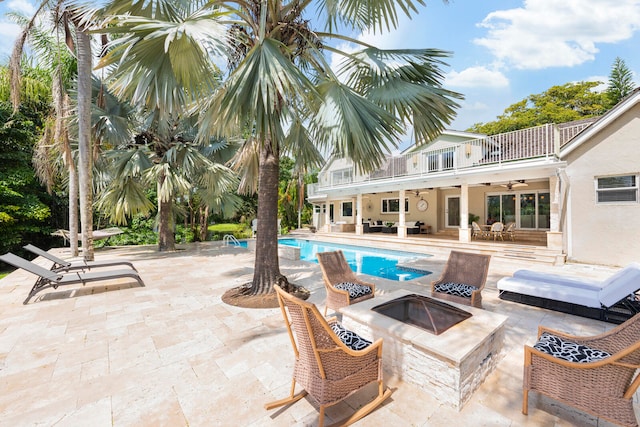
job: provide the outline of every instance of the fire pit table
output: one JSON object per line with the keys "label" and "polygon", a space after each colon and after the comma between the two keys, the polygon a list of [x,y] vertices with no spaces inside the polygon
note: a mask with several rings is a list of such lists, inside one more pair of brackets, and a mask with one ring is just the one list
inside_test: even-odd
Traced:
{"label": "fire pit table", "polygon": [[[368,339],[383,338],[383,365],[386,372],[419,387],[436,398],[440,402],[460,410],[497,364],[503,344],[507,317],[480,309],[442,301],[431,297],[431,292],[425,291],[419,294],[405,290],[398,290],[356,304],[341,308],[342,322],[345,327]],[[451,322],[442,322],[445,318]]]}

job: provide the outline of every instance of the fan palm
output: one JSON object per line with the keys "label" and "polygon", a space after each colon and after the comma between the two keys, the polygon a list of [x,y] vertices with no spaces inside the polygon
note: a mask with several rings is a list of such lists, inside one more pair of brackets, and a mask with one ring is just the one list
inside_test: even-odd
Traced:
{"label": "fan palm", "polygon": [[[441,88],[443,59],[449,54],[435,49],[381,50],[345,36],[338,29],[384,31],[398,26],[398,13],[415,14],[422,0],[384,0],[306,1],[256,0],[234,1],[212,0],[202,6],[210,11],[210,26],[224,26],[230,47],[216,52],[226,54],[230,67],[230,74],[220,89],[211,96],[201,116],[203,136],[248,134],[241,159],[248,159],[247,170],[258,174],[243,177],[244,190],[258,188],[258,228],[254,277],[246,292],[253,295],[272,293],[275,282],[286,286],[286,278],[280,274],[277,253],[277,216],[279,156],[288,153],[309,167],[322,162],[321,152],[330,151],[337,155],[349,157],[363,170],[375,169],[389,150],[395,147],[406,123],[412,124],[416,142],[432,138],[454,117],[455,100],[461,96]],[[119,17],[120,30],[128,35],[121,47],[126,64],[136,64],[144,56],[132,53],[151,33],[163,35],[163,49],[187,48],[185,34],[200,26],[198,19],[204,12],[189,17],[180,23],[161,21],[163,11],[170,10],[174,2],[113,0],[112,10],[127,11],[130,15]],[[341,68],[335,73],[325,56],[327,52],[344,57]],[[330,44],[336,41],[349,41],[360,48],[354,52],[341,51]],[[304,16],[313,14],[325,31],[316,31]],[[143,19],[136,17],[143,8],[156,11],[154,16]],[[216,34],[209,41],[209,46],[226,39]]]}
{"label": "fan palm", "polygon": [[[125,35],[110,44],[108,53],[99,65],[109,70],[109,86],[117,96],[128,101],[138,109],[138,115],[144,119],[136,132],[135,141],[110,154],[112,178],[108,189],[101,197],[100,204],[116,222],[125,222],[128,215],[148,212],[150,206],[144,190],[152,181],[157,186],[159,251],[175,250],[174,225],[176,196],[188,196],[197,190],[209,207],[226,205],[233,207],[236,201],[223,195],[236,186],[235,178],[231,170],[216,161],[216,157],[232,146],[225,142],[209,138],[195,142],[197,101],[212,92],[218,84],[219,74],[205,48],[220,49],[224,45],[215,42],[216,37],[224,35],[223,28],[216,24],[216,11],[203,8],[203,2],[173,1],[168,3],[135,2],[124,7],[118,1],[111,4],[104,10],[105,22],[109,25],[102,31]],[[118,12],[126,12],[126,16],[119,16]]]}

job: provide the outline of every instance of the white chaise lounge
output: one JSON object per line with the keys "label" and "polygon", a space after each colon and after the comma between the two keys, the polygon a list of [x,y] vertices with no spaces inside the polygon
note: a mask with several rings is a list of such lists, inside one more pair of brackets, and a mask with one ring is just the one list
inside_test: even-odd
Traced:
{"label": "white chaise lounge", "polygon": [[571,277],[528,270],[518,270],[510,277],[501,278],[497,284],[501,299],[508,300],[616,323],[621,323],[640,311],[640,303],[637,299],[635,294],[640,288],[640,263],[631,263],[604,281],[600,281]]}

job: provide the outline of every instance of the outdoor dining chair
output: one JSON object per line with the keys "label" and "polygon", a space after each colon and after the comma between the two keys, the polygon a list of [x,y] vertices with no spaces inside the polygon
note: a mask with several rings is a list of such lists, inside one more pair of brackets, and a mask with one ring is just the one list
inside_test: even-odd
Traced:
{"label": "outdoor dining chair", "polygon": [[[295,356],[295,363],[289,397],[265,404],[267,410],[294,403],[308,394],[320,405],[318,426],[323,427],[326,407],[335,405],[372,382],[377,382],[378,392],[376,397],[338,425],[349,425],[369,414],[391,395],[391,390],[385,388],[383,383],[382,354],[382,339],[371,342],[343,328],[335,318],[325,319],[314,304],[302,300],[283,291],[279,286],[274,285]],[[304,389],[295,395],[296,383]]]}

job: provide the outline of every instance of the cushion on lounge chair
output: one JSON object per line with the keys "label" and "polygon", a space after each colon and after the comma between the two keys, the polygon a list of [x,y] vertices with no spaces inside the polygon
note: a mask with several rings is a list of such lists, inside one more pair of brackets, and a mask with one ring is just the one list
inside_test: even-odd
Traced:
{"label": "cushion on lounge chair", "polygon": [[336,285],[335,284],[335,288],[349,292],[349,297],[352,299],[358,298],[372,293],[372,289],[368,286],[355,283],[347,282],[343,282]]}
{"label": "cushion on lounge chair", "polygon": [[597,361],[612,356],[608,352],[596,349],[564,339],[560,337],[544,332],[540,337],[538,341],[533,347],[538,350],[553,356],[557,358],[577,363],[588,363]]}
{"label": "cushion on lounge chair", "polygon": [[346,329],[338,322],[334,322],[331,326],[332,330],[345,345],[353,350],[360,350],[365,348],[371,344],[371,342],[361,337],[355,333]]}
{"label": "cushion on lounge chair", "polygon": [[435,284],[434,291],[467,298],[471,298],[472,292],[478,290],[478,288],[474,286],[470,285],[450,282],[445,282],[447,283]]}

